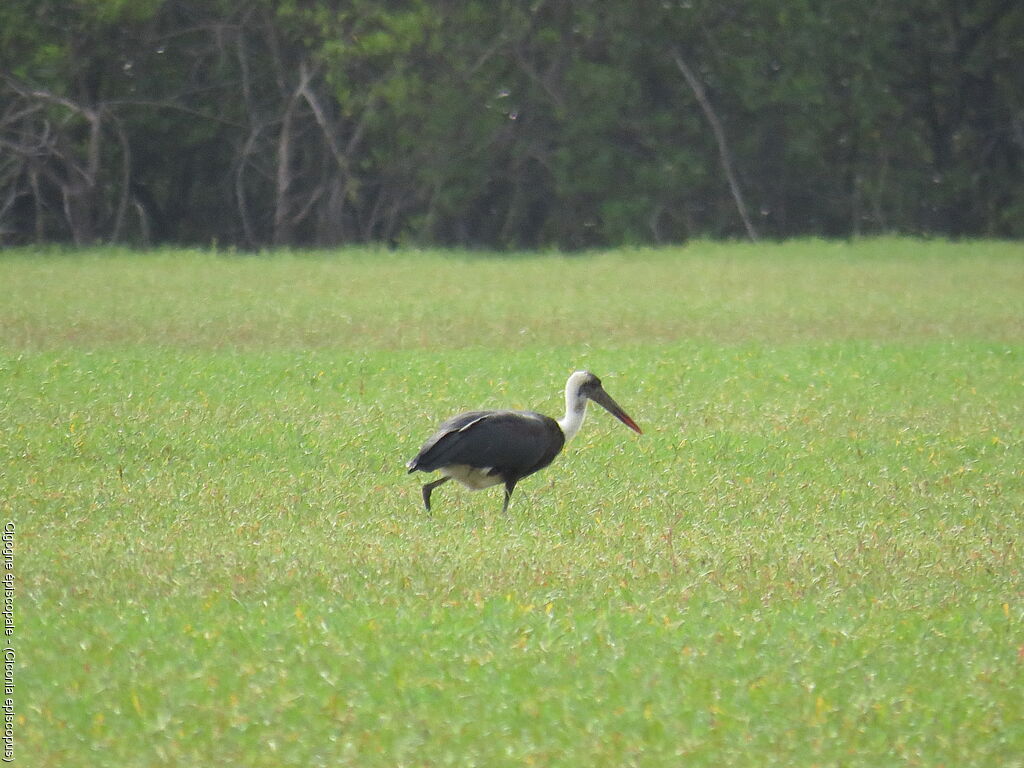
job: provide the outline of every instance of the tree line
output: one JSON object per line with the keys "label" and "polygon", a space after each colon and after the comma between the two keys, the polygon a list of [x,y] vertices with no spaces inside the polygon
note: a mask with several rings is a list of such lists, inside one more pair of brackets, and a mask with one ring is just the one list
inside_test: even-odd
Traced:
{"label": "tree line", "polygon": [[1012,0],[668,0],[609,3],[594,0],[283,0],[5,0],[0,6],[0,243],[217,243],[247,248],[379,242],[498,248],[576,248],[719,237],[851,236],[893,232],[1016,238],[1024,235],[1024,3]]}

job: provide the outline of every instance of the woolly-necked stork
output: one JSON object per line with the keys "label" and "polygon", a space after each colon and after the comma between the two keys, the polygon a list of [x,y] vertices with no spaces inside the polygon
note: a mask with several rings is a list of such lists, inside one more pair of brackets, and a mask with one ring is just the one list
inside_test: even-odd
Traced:
{"label": "woolly-necked stork", "polygon": [[470,489],[478,490],[504,482],[505,488],[503,512],[507,512],[512,493],[518,481],[548,466],[560,452],[565,444],[577,434],[584,421],[588,400],[593,400],[638,434],[642,431],[628,414],[605,392],[599,379],[589,371],[576,371],[569,377],[565,389],[566,412],[563,418],[556,420],[537,412],[504,410],[466,412],[446,420],[423,445],[419,452],[407,465],[409,471],[440,472],[442,477],[422,486],[422,498],[429,512],[432,489],[454,478]]}

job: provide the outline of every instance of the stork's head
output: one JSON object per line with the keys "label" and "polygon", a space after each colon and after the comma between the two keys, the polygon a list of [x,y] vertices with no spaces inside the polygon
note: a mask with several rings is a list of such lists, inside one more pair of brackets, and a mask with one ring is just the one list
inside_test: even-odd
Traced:
{"label": "stork's head", "polygon": [[600,405],[627,426],[641,435],[641,430],[633,420],[614,400],[604,389],[599,378],[588,371],[576,371],[569,377],[566,387],[566,394],[567,406],[571,409],[583,410],[588,399],[593,401]]}

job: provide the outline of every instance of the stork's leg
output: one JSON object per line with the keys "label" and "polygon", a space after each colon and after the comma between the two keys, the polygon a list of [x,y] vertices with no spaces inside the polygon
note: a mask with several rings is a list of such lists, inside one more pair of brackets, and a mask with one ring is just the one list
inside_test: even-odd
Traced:
{"label": "stork's leg", "polygon": [[502,509],[503,514],[507,513],[508,508],[511,496],[516,484],[517,480],[511,479],[513,480],[507,480],[505,484],[505,492],[503,510]]}
{"label": "stork's leg", "polygon": [[448,481],[451,477],[445,476],[437,480],[424,485],[422,489],[422,495],[426,510],[429,512],[431,508],[430,503],[431,494],[434,488]]}

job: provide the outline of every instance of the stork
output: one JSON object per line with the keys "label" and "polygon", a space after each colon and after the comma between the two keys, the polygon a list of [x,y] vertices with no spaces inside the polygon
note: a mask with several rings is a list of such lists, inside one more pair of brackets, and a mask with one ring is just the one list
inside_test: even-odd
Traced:
{"label": "stork", "polygon": [[495,410],[466,412],[446,420],[425,442],[417,455],[407,463],[408,471],[441,472],[441,477],[422,486],[422,496],[427,512],[431,507],[431,493],[437,487],[453,478],[474,491],[502,483],[505,487],[503,513],[507,511],[512,493],[518,481],[548,466],[580,429],[584,420],[588,401],[593,400],[638,434],[642,434],[641,429],[605,391],[598,377],[588,371],[575,371],[568,379],[565,389],[565,416],[559,420],[531,411]]}

